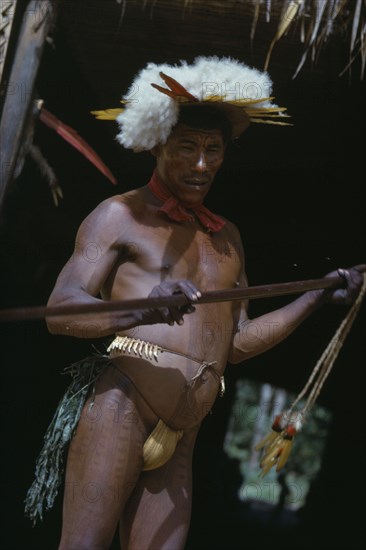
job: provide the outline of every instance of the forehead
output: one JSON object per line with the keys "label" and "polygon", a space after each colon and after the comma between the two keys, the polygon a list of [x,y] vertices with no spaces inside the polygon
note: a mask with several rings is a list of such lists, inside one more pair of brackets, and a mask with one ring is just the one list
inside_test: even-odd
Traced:
{"label": "forehead", "polygon": [[178,141],[188,139],[199,140],[201,141],[202,139],[212,141],[212,140],[216,141],[223,142],[223,137],[221,129],[207,129],[193,128],[185,124],[180,123],[176,125],[168,139],[168,141]]}

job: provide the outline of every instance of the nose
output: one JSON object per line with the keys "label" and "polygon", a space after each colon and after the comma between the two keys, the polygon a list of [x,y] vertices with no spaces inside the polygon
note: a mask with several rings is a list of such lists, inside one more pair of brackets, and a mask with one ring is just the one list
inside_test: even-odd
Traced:
{"label": "nose", "polygon": [[207,169],[207,165],[205,155],[203,152],[200,152],[199,156],[197,160],[196,165],[195,167],[197,171],[201,172],[205,172]]}

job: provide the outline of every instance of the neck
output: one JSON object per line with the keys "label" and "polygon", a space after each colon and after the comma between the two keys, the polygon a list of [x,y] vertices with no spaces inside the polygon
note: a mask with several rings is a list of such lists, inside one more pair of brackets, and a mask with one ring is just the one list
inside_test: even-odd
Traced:
{"label": "neck", "polygon": [[154,192],[155,196],[159,196],[160,200],[165,201],[171,198],[173,198],[182,206],[188,209],[193,209],[198,207],[203,204],[203,201],[193,202],[192,201],[188,202],[181,198],[176,195],[169,187],[164,179],[161,175],[158,168],[156,168],[153,173],[152,180],[152,187],[154,188]]}
{"label": "neck", "polygon": [[[225,225],[225,221],[211,212],[201,203],[197,205],[187,207],[173,195],[169,189],[162,182],[159,177],[157,170],[155,170],[150,181],[149,180],[148,187],[153,195],[163,203],[161,207],[158,209],[159,213],[166,215],[170,219],[176,222],[196,221],[194,215],[206,229],[208,231],[217,232]],[[192,209],[190,213],[187,208]]]}

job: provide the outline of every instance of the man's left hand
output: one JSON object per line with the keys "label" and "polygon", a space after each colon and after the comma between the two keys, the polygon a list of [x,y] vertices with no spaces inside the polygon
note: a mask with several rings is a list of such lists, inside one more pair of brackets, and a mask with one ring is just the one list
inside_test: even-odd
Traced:
{"label": "man's left hand", "polygon": [[365,264],[360,264],[347,269],[340,268],[326,275],[328,277],[340,276],[344,281],[344,286],[336,289],[328,289],[323,291],[323,300],[328,303],[343,304],[348,305],[353,303],[357,297],[361,289],[363,283],[366,266]]}

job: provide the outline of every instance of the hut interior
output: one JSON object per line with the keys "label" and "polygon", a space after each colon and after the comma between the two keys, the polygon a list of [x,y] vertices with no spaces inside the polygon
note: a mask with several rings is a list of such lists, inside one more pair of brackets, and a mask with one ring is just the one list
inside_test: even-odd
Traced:
{"label": "hut interior", "polygon": [[[89,111],[118,106],[134,76],[148,61],[174,63],[204,55],[229,56],[261,69],[267,64],[277,104],[287,107],[293,127],[253,125],[230,147],[206,205],[236,223],[243,238],[249,282],[253,285],[321,277],[331,270],[365,262],[364,184],[365,58],[365,3],[329,1],[270,2],[243,0],[67,0],[56,2],[2,2],[11,5],[14,15],[2,66],[1,96],[3,121],[8,100],[18,108],[42,100],[44,108],[73,129],[95,150],[117,180],[115,185],[34,114],[26,119],[17,144],[33,144],[52,169],[57,184],[41,171],[35,156],[26,149],[19,167],[20,148],[14,166],[6,158],[1,165],[2,178],[6,181],[1,208],[2,308],[45,304],[59,272],[72,252],[76,231],[82,220],[100,201],[146,183],[155,163],[149,152],[137,153],[124,149],[115,141],[116,123],[97,121]],[[270,385],[296,395],[344,316],[346,308],[325,305],[282,344],[245,364],[227,368],[227,396],[219,400],[203,423],[194,456],[194,496],[192,521],[186,549],[326,549],[361,548],[365,490],[362,458],[365,340],[361,330],[364,308],[359,315],[320,396],[318,405],[330,412],[317,474],[309,478],[305,496],[294,466],[291,478],[251,481],[251,493],[245,483],[241,456],[247,456],[239,443],[237,456],[227,451],[228,430],[242,384]],[[68,381],[60,373],[65,366],[89,353],[91,341],[50,335],[42,321],[3,324],[2,414],[3,418],[3,549],[56,548],[61,524],[62,493],[55,506],[34,528],[24,515],[23,500],[33,477],[34,464],[46,428]],[[54,8],[32,87],[21,73],[12,73],[24,18],[38,30],[49,16],[47,4]],[[251,302],[250,311],[253,316],[288,302],[289,296]],[[237,409],[251,424],[254,402],[248,402]],[[30,63],[26,48],[21,71]],[[91,343],[101,349],[102,339]],[[4,23],[11,15],[2,13]],[[281,26],[284,33],[276,42]]]}

